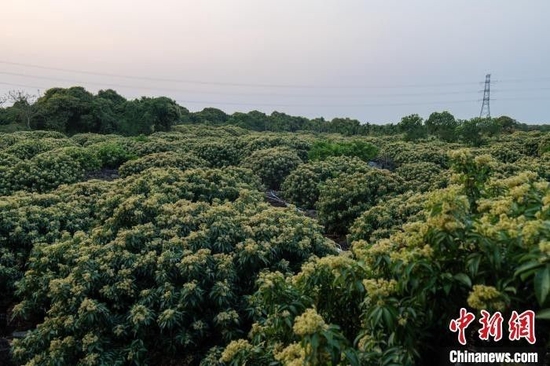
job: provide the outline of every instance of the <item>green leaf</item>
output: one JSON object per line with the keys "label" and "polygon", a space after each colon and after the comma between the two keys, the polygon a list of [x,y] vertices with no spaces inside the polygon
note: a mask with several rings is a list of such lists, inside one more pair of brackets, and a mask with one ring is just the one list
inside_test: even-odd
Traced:
{"label": "green leaf", "polygon": [[548,308],[538,312],[536,315],[536,317],[537,319],[550,320],[550,308]]}
{"label": "green leaf", "polygon": [[476,255],[472,257],[467,261],[468,269],[471,275],[474,276],[477,274],[479,267],[480,262],[481,260],[481,256],[476,254]]}
{"label": "green leaf", "polygon": [[535,294],[540,305],[544,304],[548,295],[550,291],[550,264],[547,264],[545,268],[541,270],[536,273],[534,278]]}
{"label": "green leaf", "polygon": [[316,333],[312,335],[310,341],[311,346],[314,352],[319,348],[320,343],[319,334]]}
{"label": "green leaf", "polygon": [[523,281],[528,277],[538,268],[542,266],[543,265],[539,262],[535,260],[523,264],[522,266],[521,266],[515,271],[514,276],[518,276],[518,274]]}
{"label": "green leaf", "polygon": [[472,283],[470,278],[467,274],[463,273],[459,273],[455,275],[454,278],[465,285],[470,288],[472,287]]}

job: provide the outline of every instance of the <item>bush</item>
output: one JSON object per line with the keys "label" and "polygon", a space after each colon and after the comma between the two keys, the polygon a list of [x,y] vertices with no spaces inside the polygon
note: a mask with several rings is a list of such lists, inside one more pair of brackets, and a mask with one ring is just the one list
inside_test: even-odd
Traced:
{"label": "bush", "polygon": [[130,160],[138,158],[137,156],[119,142],[117,141],[107,141],[98,143],[90,145],[89,144],[89,148],[96,152],[97,157],[100,159],[103,168],[117,168],[121,165]]}
{"label": "bush", "polygon": [[241,153],[241,157],[244,158],[249,156],[256,151],[276,147],[286,147],[290,150],[294,150],[303,162],[307,161],[308,155],[308,151],[310,147],[310,143],[309,139],[298,137],[294,135],[290,135],[278,133],[263,133],[261,134],[252,134],[238,138],[236,141],[236,145]]}
{"label": "bush", "polygon": [[96,181],[92,182],[79,183],[69,186],[63,186],[52,193],[42,194],[23,193],[8,197],[3,197],[0,203],[0,291],[3,295],[0,301],[0,307],[12,305],[14,300],[14,283],[20,279],[27,265],[28,257],[34,245],[40,243],[52,243],[60,238],[63,233],[74,233],[80,230],[88,230],[96,224],[99,211],[98,202],[100,197],[113,187],[108,183]]}
{"label": "bush", "polygon": [[183,171],[192,168],[205,167],[209,164],[204,160],[199,158],[192,154],[184,154],[173,152],[163,152],[159,153],[155,153],[133,160],[127,162],[120,166],[119,171],[119,176],[124,177],[139,173],[151,167],[161,168],[172,167],[177,168]]}
{"label": "bush", "polygon": [[[350,254],[318,259],[304,265],[301,272],[293,276],[274,273],[260,277],[260,287],[252,297],[251,310],[258,309],[255,313],[255,324],[247,339],[235,340],[221,352],[223,360],[235,365],[247,362],[264,366],[279,361],[303,363],[307,357],[319,364],[329,364],[325,360],[346,358],[344,364],[397,364],[402,365],[433,364],[434,350],[457,346],[456,335],[448,332],[449,320],[457,318],[459,309],[463,307],[479,316],[480,310],[499,311],[508,320],[513,310],[531,309],[537,314],[537,347],[547,348],[550,331],[550,295],[546,286],[550,269],[550,247],[546,239],[550,234],[550,216],[546,204],[550,198],[550,184],[536,179],[535,173],[526,173],[504,180],[489,180],[475,172],[492,162],[459,152],[455,165],[460,182],[478,181],[429,193],[425,209],[425,217],[409,223],[388,238],[369,243],[363,240],[354,241]],[[479,186],[480,195],[475,198],[477,211],[473,211],[470,203],[471,186]],[[342,306],[332,306],[332,301],[338,302],[341,298],[348,300],[351,311],[342,311]],[[486,347],[486,342],[468,340],[468,348]],[[301,327],[301,320],[310,317],[309,327]]]}
{"label": "bush", "polygon": [[503,163],[513,163],[525,156],[519,151],[521,147],[517,145],[515,146],[508,146],[512,144],[503,145],[505,144],[495,144],[486,149],[482,150],[483,153],[487,153],[494,157],[497,160]]}
{"label": "bush", "polygon": [[427,143],[415,143],[401,142],[401,141],[384,145],[380,150],[379,156],[394,161],[398,166],[400,165],[409,163],[430,162],[438,165],[445,169],[449,168],[449,159],[446,153],[455,146],[454,144],[446,144],[433,142]]}
{"label": "bush", "polygon": [[[134,196],[161,197],[166,202],[173,202],[184,199],[194,202],[200,201],[209,203],[218,202],[232,201],[238,198],[242,191],[248,191],[248,195],[260,200],[263,195],[260,191],[261,185],[258,179],[250,170],[234,167],[229,167],[222,169],[191,169],[184,171],[174,168],[150,168],[141,173],[114,181],[113,194],[102,197],[100,216],[104,221],[113,216],[117,207]],[[138,210],[137,214],[144,214]]]}
{"label": "bush", "polygon": [[84,133],[76,134],[70,137],[70,139],[79,145],[86,147],[87,146],[103,142],[115,140],[120,140],[120,136],[111,134],[106,134]]}
{"label": "bush", "polygon": [[[91,165],[82,166],[77,157],[74,150],[64,151],[64,148],[59,150],[51,151],[40,154],[27,161],[21,161],[11,168],[4,169],[4,176],[0,184],[0,194],[7,195],[19,190],[23,190],[42,193],[54,189],[63,184],[75,183],[83,179],[86,167],[90,168],[94,164],[93,160],[87,162]],[[85,158],[86,154],[82,151],[80,156]],[[83,158],[82,163],[86,162]]]}
{"label": "bush", "polygon": [[0,152],[0,167],[4,167],[8,168],[15,165],[20,162],[22,160],[13,155],[5,153]]}
{"label": "bush", "polygon": [[250,156],[244,159],[241,165],[246,168],[250,169],[259,176],[263,184],[270,189],[278,190],[282,182],[302,161],[295,152],[285,148],[270,148],[253,152]]}
{"label": "bush", "polygon": [[549,152],[550,152],[550,137],[547,133],[545,136],[541,138],[538,147],[538,155],[541,156]]}
{"label": "bush", "polygon": [[0,133],[0,151],[2,151],[15,144],[23,140],[23,137],[18,135],[14,133]]}
{"label": "bush", "polygon": [[172,128],[172,131],[182,135],[196,137],[221,137],[223,138],[231,136],[241,136],[246,135],[250,133],[250,131],[239,127],[233,126],[213,126],[201,125],[197,126],[191,125],[177,125]]}
{"label": "bush", "polygon": [[550,154],[546,154],[539,158],[525,157],[513,163],[502,163],[494,165],[494,177],[499,178],[508,178],[517,175],[521,172],[529,171],[537,173],[544,180],[550,181]]}
{"label": "bush", "polygon": [[372,169],[366,163],[358,158],[340,157],[331,157],[324,161],[316,161],[300,165],[288,175],[281,186],[282,194],[285,199],[301,208],[310,209],[314,208],[319,198],[319,186],[324,183],[327,179],[335,177],[342,173],[361,172],[366,173]]}
{"label": "bush", "polygon": [[423,194],[414,193],[410,191],[385,200],[363,212],[353,223],[349,231],[348,238],[348,242],[364,240],[370,243],[374,243],[381,239],[390,237],[393,234],[403,230],[402,226],[409,221],[413,222],[424,219],[425,215],[423,210],[427,196]]}
{"label": "bush", "polygon": [[200,140],[191,151],[200,158],[203,159],[209,163],[210,167],[219,168],[234,165],[238,165],[240,161],[240,153],[232,141],[219,141],[207,142]]}
{"label": "bush", "polygon": [[444,170],[438,165],[428,162],[421,162],[417,163],[405,163],[395,170],[395,173],[404,179],[408,183],[408,187],[415,190],[415,191],[422,192],[443,188],[447,186],[450,175],[448,171]]}
{"label": "bush", "polygon": [[322,256],[333,252],[331,245],[322,235],[320,228],[314,221],[287,209],[272,208],[243,193],[236,201],[220,204],[192,203],[186,200],[172,201],[161,195],[133,195],[116,207],[112,217],[90,235],[81,232],[66,236],[52,245],[35,247],[28,271],[19,286],[24,300],[14,309],[18,315],[42,314],[43,309],[47,309],[47,317],[22,340],[14,343],[13,355],[19,363],[63,361],[68,364],[79,364],[93,361],[99,364],[124,364],[129,361],[135,364],[168,363],[184,354],[187,362],[198,363],[210,347],[222,346],[246,334],[250,325],[246,297],[254,291],[256,277],[263,269],[291,273],[312,255]]}
{"label": "bush", "polygon": [[328,232],[339,235],[345,235],[353,221],[366,210],[377,204],[381,198],[387,199],[390,196],[404,192],[404,182],[400,177],[386,170],[372,169],[366,173],[356,173],[342,174],[335,178],[327,180],[320,188],[319,200],[316,205],[318,212],[318,216],[320,223],[324,225]]}
{"label": "bush", "polygon": [[25,139],[12,145],[3,151],[6,153],[13,155],[20,159],[25,160],[30,159],[39,154],[59,148],[63,147],[72,146],[76,146],[75,143],[68,139],[63,139],[45,138],[39,140]]}
{"label": "bush", "polygon": [[370,143],[359,140],[349,142],[343,141],[342,142],[320,141],[316,141],[311,147],[308,154],[309,160],[325,160],[329,157],[334,156],[341,156],[356,157],[367,162],[377,156],[378,152],[378,148]]}
{"label": "bush", "polygon": [[98,156],[96,154],[94,150],[89,148],[73,147],[65,147],[67,148],[58,149],[51,152],[53,154],[66,154],[79,164],[85,172],[92,172],[101,169],[102,163]]}
{"label": "bush", "polygon": [[23,140],[28,139],[40,140],[47,139],[56,139],[67,140],[67,136],[62,133],[54,131],[38,130],[32,131],[21,131],[13,133],[15,135],[22,138]]}

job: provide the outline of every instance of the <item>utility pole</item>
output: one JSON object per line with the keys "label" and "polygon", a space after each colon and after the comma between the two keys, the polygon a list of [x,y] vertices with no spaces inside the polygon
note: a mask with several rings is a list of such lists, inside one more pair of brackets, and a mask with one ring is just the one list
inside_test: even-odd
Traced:
{"label": "utility pole", "polygon": [[487,118],[490,118],[490,96],[491,74],[487,74],[486,76],[484,90],[483,100],[481,109],[480,114],[480,118],[484,116]]}

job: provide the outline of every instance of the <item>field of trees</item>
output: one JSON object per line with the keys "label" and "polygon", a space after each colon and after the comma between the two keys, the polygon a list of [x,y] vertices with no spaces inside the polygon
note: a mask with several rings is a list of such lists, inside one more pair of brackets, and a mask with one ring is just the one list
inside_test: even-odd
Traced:
{"label": "field of trees", "polygon": [[[380,126],[338,117],[330,121],[256,112],[227,114],[212,107],[193,113],[167,98],[145,98],[129,101],[110,89],[93,95],[80,87],[51,89],[38,99],[23,93],[11,93],[12,105],[0,110],[0,182],[0,364],[27,365],[440,365],[439,355],[447,347],[457,347],[457,335],[448,329],[462,307],[479,316],[481,310],[501,312],[505,320],[515,311],[533,310],[536,314],[536,345],[530,345],[526,340],[489,342],[490,346],[550,348],[550,135],[545,126],[528,126],[509,118],[457,120],[448,112],[435,112],[426,121],[416,115],[406,116],[399,123]],[[479,324],[468,327],[468,349],[488,345],[476,335]]]}

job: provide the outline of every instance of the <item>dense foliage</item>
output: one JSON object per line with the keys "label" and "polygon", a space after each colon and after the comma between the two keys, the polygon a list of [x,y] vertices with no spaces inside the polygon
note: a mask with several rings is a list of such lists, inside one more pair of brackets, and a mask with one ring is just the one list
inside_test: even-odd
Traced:
{"label": "dense foliage", "polygon": [[319,221],[326,227],[329,232],[337,234],[346,234],[349,227],[354,220],[363,212],[378,203],[381,199],[385,199],[390,196],[403,192],[405,188],[403,180],[397,176],[386,170],[372,169],[365,173],[348,173],[342,174],[335,178],[327,180],[320,188],[319,200],[316,205],[318,209]]}
{"label": "dense foliage", "polygon": [[[400,125],[402,135],[357,137],[366,126],[349,119],[326,121],[301,119],[274,112],[271,117],[259,112],[229,116],[214,108],[195,113],[183,113],[181,124],[168,130],[161,117],[148,115],[155,129],[136,123],[136,133],[98,134],[70,126],[70,137],[56,131],[21,131],[0,136],[0,342],[14,330],[27,331],[22,339],[11,341],[11,354],[16,365],[305,365],[433,365],[439,349],[456,346],[456,335],[447,328],[462,306],[477,315],[481,310],[500,311],[507,320],[512,311],[534,310],[536,314],[537,348],[550,347],[550,157],[545,132],[513,132],[519,126],[512,120],[477,121],[479,141],[464,141],[450,130],[465,125],[446,113],[435,113],[426,122],[413,114]],[[58,90],[39,102],[51,114],[42,122],[51,126],[93,125],[98,112],[85,106],[102,98],[118,108],[142,115],[149,108],[170,119],[171,112],[146,99],[138,109],[112,91],[89,95],[81,90]],[[306,126],[332,134],[297,133]],[[72,114],[57,118],[54,111],[71,107]],[[130,126],[119,120],[112,126]],[[469,339],[473,348],[483,344]],[[272,201],[274,193],[284,200]]]}
{"label": "dense foliage", "polygon": [[357,173],[361,172],[365,173],[371,170],[367,163],[357,158],[339,157],[331,157],[323,161],[315,161],[300,165],[287,176],[281,187],[283,196],[290,202],[302,208],[309,209],[314,208],[319,198],[320,187],[327,179],[336,177],[341,173]]}
{"label": "dense foliage", "polygon": [[278,190],[282,182],[302,161],[295,152],[287,148],[276,147],[278,148],[271,148],[254,151],[251,155],[243,160],[242,166],[249,168],[259,176],[263,184],[268,188]]}
{"label": "dense foliage", "polygon": [[310,160],[323,160],[333,156],[343,156],[356,157],[367,162],[377,156],[378,150],[375,146],[367,142],[358,140],[355,140],[350,142],[342,142],[320,141],[313,144],[310,149],[308,155]]}
{"label": "dense foliage", "polygon": [[[533,309],[537,314],[537,345],[548,347],[550,328],[550,255],[548,240],[550,186],[532,173],[527,172],[505,180],[488,180],[488,176],[476,175],[475,169],[491,165],[490,158],[475,159],[463,150],[455,156],[458,185],[434,192],[428,198],[425,213],[390,236],[372,243],[362,240],[354,241],[351,253],[314,260],[304,265],[300,273],[289,277],[277,272],[259,278],[260,287],[252,299],[251,306],[256,310],[256,321],[248,338],[231,342],[222,353],[222,360],[231,365],[251,364],[264,365],[280,362],[286,365],[315,364],[391,365],[436,364],[440,347],[455,345],[449,334],[441,333],[448,328],[449,320],[456,318],[459,307],[466,307],[479,314],[479,310],[502,311],[506,319],[515,310]],[[474,179],[479,190],[477,194],[472,191],[469,184]],[[472,198],[478,207],[473,211]]]}
{"label": "dense foliage", "polygon": [[120,166],[119,173],[122,178],[130,175],[139,173],[149,168],[166,168],[170,167],[177,168],[183,171],[191,168],[204,167],[208,165],[206,161],[197,157],[192,154],[185,154],[170,151],[164,152],[150,154],[135,160],[131,160]]}
{"label": "dense foliage", "polygon": [[163,193],[134,195],[122,202],[105,224],[90,234],[78,232],[72,236],[66,235],[52,245],[36,247],[30,260],[31,265],[20,285],[25,300],[15,310],[17,314],[32,315],[46,307],[49,311],[41,324],[21,342],[15,345],[14,354],[21,361],[43,363],[63,359],[72,364],[83,363],[116,364],[128,361],[139,363],[160,363],[185,351],[190,362],[200,360],[200,356],[212,346],[220,345],[245,334],[249,320],[245,308],[245,295],[253,293],[255,276],[262,270],[295,271],[311,254],[325,255],[332,250],[313,221],[288,210],[280,211],[259,203],[253,194],[241,191],[240,196],[233,202],[209,204],[182,199],[173,202]]}

